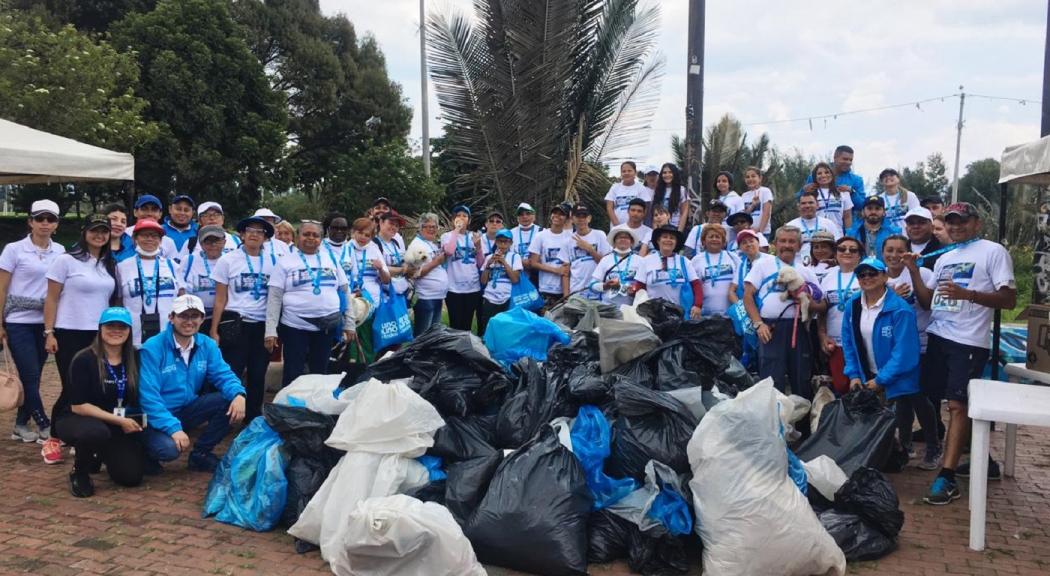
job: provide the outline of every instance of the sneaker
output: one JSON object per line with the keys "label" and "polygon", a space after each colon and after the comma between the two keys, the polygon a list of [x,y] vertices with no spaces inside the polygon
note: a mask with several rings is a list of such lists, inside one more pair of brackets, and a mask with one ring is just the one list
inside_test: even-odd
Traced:
{"label": "sneaker", "polygon": [[936,470],[940,468],[941,464],[942,451],[939,449],[933,451],[927,450],[923,459],[916,466],[918,469],[930,471]]}
{"label": "sneaker", "polygon": [[79,498],[85,498],[94,495],[94,487],[91,479],[87,472],[79,471],[75,469],[69,473],[70,490],[72,495]]}
{"label": "sneaker", "polygon": [[[991,459],[989,459],[988,467],[987,480],[1002,480],[1002,475],[1001,470],[997,462]],[[970,462],[966,462],[959,465],[956,470],[956,476],[966,478],[970,478]]]}
{"label": "sneaker", "polygon": [[50,425],[43,427],[38,426],[37,437],[38,435],[38,441],[42,443],[42,442],[46,441],[51,438],[50,431]]}
{"label": "sneaker", "polygon": [[939,475],[934,481],[930,489],[923,499],[927,504],[936,505],[946,505],[962,497],[955,482]]}
{"label": "sneaker", "polygon": [[59,440],[51,438],[44,442],[41,453],[45,464],[56,464],[63,461],[62,449]]}
{"label": "sneaker", "polygon": [[217,456],[210,452],[206,453],[191,452],[188,458],[188,469],[195,471],[208,472],[210,473],[215,471],[221,461]]}
{"label": "sneaker", "polygon": [[25,443],[36,443],[39,437],[38,434],[29,428],[28,424],[16,424],[13,429],[11,436],[11,440],[16,440]]}

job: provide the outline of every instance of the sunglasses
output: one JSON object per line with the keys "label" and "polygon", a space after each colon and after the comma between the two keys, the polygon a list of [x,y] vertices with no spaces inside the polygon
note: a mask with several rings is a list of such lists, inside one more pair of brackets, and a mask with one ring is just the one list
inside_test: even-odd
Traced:
{"label": "sunglasses", "polygon": [[58,218],[52,215],[46,214],[39,215],[33,216],[33,221],[40,223],[43,222],[54,223],[58,222]]}
{"label": "sunglasses", "polygon": [[308,219],[299,220],[301,224],[307,224],[320,225],[323,223],[322,222],[315,220]]}
{"label": "sunglasses", "polygon": [[880,273],[874,270],[864,270],[864,271],[856,273],[856,278],[863,280],[870,279],[878,277]]}
{"label": "sunglasses", "polygon": [[860,249],[852,247],[837,247],[836,252],[846,254],[860,254]]}

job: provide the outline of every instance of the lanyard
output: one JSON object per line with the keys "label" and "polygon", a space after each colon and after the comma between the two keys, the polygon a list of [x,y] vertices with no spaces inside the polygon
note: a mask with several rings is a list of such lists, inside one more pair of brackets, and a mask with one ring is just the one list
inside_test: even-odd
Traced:
{"label": "lanyard", "polygon": [[[504,275],[506,271],[504,266],[498,264],[498,266],[490,268],[490,283],[492,287],[495,287],[497,282],[503,273]],[[513,266],[513,257],[516,255],[512,253],[510,254],[511,260],[507,265]]]}
{"label": "lanyard", "polygon": [[264,268],[263,251],[260,247],[259,260],[259,270],[257,274],[252,265],[249,254],[242,248],[250,275],[255,277],[251,291],[253,298],[257,300],[261,299],[261,290],[263,270]]}
{"label": "lanyard", "polygon": [[856,277],[854,273],[850,272],[850,279],[845,289],[842,288],[842,283],[841,279],[842,275],[841,269],[837,274],[837,293],[839,301],[837,305],[838,310],[841,312],[845,311],[846,299],[852,292],[851,288]]}
{"label": "lanyard", "polygon": [[621,286],[625,284],[629,276],[630,270],[630,263],[633,256],[633,251],[627,254],[626,258],[621,257],[618,261],[616,258],[616,254],[614,254],[614,264],[612,269],[615,270],[620,267],[621,262],[625,266],[617,272]]}
{"label": "lanyard", "polygon": [[485,257],[494,253],[493,245],[494,247],[494,242],[488,239],[486,234],[483,238],[485,242],[486,246]]}
{"label": "lanyard", "polygon": [[143,294],[142,295],[145,305],[148,306],[153,303],[153,298],[152,294],[155,285],[159,291],[159,259],[155,258],[154,261],[155,265],[153,279],[148,282],[144,276],[140,255],[135,254],[137,269]]}
{"label": "lanyard", "polygon": [[120,371],[119,376],[112,366],[108,362],[104,362],[104,364],[110,377],[115,383],[117,391],[117,408],[121,408],[124,402],[126,387],[128,381],[126,371],[123,364],[119,365]]}
{"label": "lanyard", "polygon": [[398,251],[396,243],[392,241],[389,245],[381,239],[380,240],[386,254],[388,249],[393,261],[390,263],[394,266],[400,266],[402,263],[402,259]]}
{"label": "lanyard", "polygon": [[712,277],[712,268],[709,256],[709,252],[704,251],[704,255],[706,264],[705,271],[706,271],[712,287],[716,286],[721,274],[723,257],[725,252],[720,250],[717,264],[716,265],[715,273]]}
{"label": "lanyard", "polygon": [[951,244],[934,251],[928,254],[918,257],[916,262],[918,266],[922,266],[926,258],[932,258],[965,246],[977,241],[980,238],[973,238],[963,242]]}
{"label": "lanyard", "polygon": [[522,235],[522,229],[519,225],[518,232],[519,240],[518,247],[518,251],[521,255],[523,252],[521,247],[524,246],[524,252],[527,253],[530,245],[536,232],[536,228],[534,224],[530,229],[529,241],[525,242]]}
{"label": "lanyard", "polygon": [[[901,204],[901,191],[899,190],[894,196],[897,202],[892,206],[895,210],[895,214],[899,213],[899,211]],[[890,196],[887,192],[882,195],[885,199],[887,211],[888,212],[891,207],[889,201]]]}
{"label": "lanyard", "polygon": [[[675,259],[675,255],[670,256],[673,266],[669,267],[666,267],[666,259],[661,256],[663,260],[668,274],[668,284],[672,286],[677,286],[684,281],[686,276],[683,270],[683,267],[680,267],[677,260],[683,258],[679,256]],[[679,281],[679,276],[680,272],[682,277],[682,282]]]}
{"label": "lanyard", "polygon": [[744,294],[744,279],[749,272],[753,262],[745,255],[743,255],[740,267],[739,267],[737,287],[737,297],[742,298]]}
{"label": "lanyard", "polygon": [[311,275],[313,279],[313,295],[321,295],[321,288],[322,268],[321,257],[319,253],[317,255],[317,269],[311,269],[304,254],[300,250],[299,255],[306,269]]}
{"label": "lanyard", "polygon": [[814,218],[814,224],[812,230],[807,224],[805,218],[800,217],[799,220],[801,225],[803,229],[803,236],[809,239],[817,229],[819,225],[819,220],[816,218]]}

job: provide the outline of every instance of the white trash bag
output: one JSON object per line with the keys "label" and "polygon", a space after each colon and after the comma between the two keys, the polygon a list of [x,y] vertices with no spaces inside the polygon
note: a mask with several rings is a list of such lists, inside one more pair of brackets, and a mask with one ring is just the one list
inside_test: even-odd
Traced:
{"label": "white trash bag", "polygon": [[344,377],[344,373],[327,375],[317,374],[306,374],[299,377],[277,393],[272,403],[291,406],[305,404],[306,409],[323,414],[339,416],[350,404],[359,391],[358,385],[338,392],[339,385]]}
{"label": "white trash bag", "polygon": [[821,455],[803,464],[809,484],[828,500],[834,502],[836,492],[848,481],[848,477],[842,469],[828,455]]}
{"label": "white trash bag", "polygon": [[808,502],[788,476],[786,444],[780,433],[781,426],[777,394],[770,379],[766,379],[731,400],[721,402],[710,410],[694,432],[686,450],[694,476],[689,485],[693,492],[697,531],[703,542],[703,573],[707,576],[804,576],[817,575],[838,576],[845,573],[846,563],[844,555],[813,512]]}

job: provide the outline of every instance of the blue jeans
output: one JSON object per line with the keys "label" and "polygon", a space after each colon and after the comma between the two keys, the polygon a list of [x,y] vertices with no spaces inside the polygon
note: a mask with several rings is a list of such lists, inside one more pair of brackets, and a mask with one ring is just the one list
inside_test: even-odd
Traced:
{"label": "blue jeans", "polygon": [[330,332],[301,330],[282,324],[278,324],[278,334],[282,343],[284,360],[282,386],[286,386],[304,373],[319,374],[326,374],[331,351],[335,341],[335,336]]}
{"label": "blue jeans", "polygon": [[21,425],[27,424],[31,416],[40,429],[47,429],[50,425],[43,406],[39,390],[42,369],[48,356],[44,348],[43,324],[30,324],[8,323],[6,327],[9,349],[24,388],[24,404],[17,409],[16,424]]}
{"label": "blue jeans", "polygon": [[432,326],[441,322],[442,316],[443,300],[439,299],[428,300],[424,299],[417,299],[416,303],[413,308],[415,321],[414,325],[413,336],[418,337]]}
{"label": "blue jeans", "polygon": [[[179,420],[184,431],[188,431],[207,423],[206,427],[192,447],[192,453],[205,454],[211,453],[215,446],[220,443],[230,430],[231,426],[226,413],[230,404],[217,391],[197,397],[189,404],[170,412]],[[151,459],[162,462],[172,461],[179,457],[179,452],[175,443],[170,435],[150,426],[143,433],[143,441],[147,455]]]}

